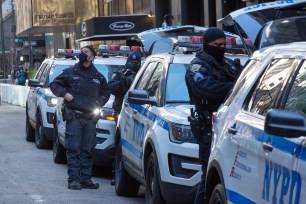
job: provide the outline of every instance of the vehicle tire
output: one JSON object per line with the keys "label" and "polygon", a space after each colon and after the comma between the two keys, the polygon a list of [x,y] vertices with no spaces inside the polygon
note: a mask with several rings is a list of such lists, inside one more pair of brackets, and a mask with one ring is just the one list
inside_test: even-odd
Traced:
{"label": "vehicle tire", "polygon": [[29,119],[27,113],[26,116],[26,131],[25,129],[26,133],[26,141],[33,142],[35,139],[35,130],[30,124]]}
{"label": "vehicle tire", "polygon": [[138,194],[139,189],[140,185],[138,181],[137,181],[126,172],[122,159],[122,148],[120,143],[118,144],[116,148],[115,165],[115,190],[117,195],[120,196],[134,196]]}
{"label": "vehicle tire", "polygon": [[35,132],[35,139],[36,147],[39,149],[46,149],[51,147],[51,142],[46,139],[44,135],[44,128],[42,122],[42,117],[40,111],[37,111],[37,118]]}
{"label": "vehicle tire", "polygon": [[209,204],[225,204],[226,202],[226,197],[224,188],[222,184],[217,184],[213,190],[210,200]]}
{"label": "vehicle tire", "polygon": [[159,204],[166,203],[163,198],[162,194],[161,193],[158,176],[158,165],[156,157],[154,152],[152,152],[149,157],[148,163],[147,165],[145,187],[145,203],[154,203]]}
{"label": "vehicle tire", "polygon": [[59,140],[58,135],[58,131],[56,121],[54,125],[54,129],[53,146],[53,159],[55,163],[61,164],[65,164],[67,163],[66,150],[62,145]]}

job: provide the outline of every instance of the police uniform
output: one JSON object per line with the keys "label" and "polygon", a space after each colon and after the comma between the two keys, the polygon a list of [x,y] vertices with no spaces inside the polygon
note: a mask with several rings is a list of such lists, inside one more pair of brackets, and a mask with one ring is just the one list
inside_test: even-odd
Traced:
{"label": "police uniform", "polygon": [[108,100],[110,96],[110,92],[105,77],[100,73],[97,70],[93,64],[88,67],[83,67],[80,62],[71,67],[66,69],[57,77],[54,80],[50,85],[51,90],[57,97],[64,97],[66,93],[70,93],[74,98],[69,102],[64,99],[64,103],[68,110],[73,112],[73,117],[66,120],[65,147],[67,150],[68,184],[74,181],[82,183],[82,181],[91,181],[91,177],[93,160],[92,152],[96,144],[96,128],[97,116],[93,116],[93,111],[98,107],[102,107]]}
{"label": "police uniform", "polygon": [[[199,157],[202,164],[202,172],[203,172],[195,201],[195,203],[204,203],[206,172],[210,151],[212,135],[211,128],[211,114],[216,111],[231,89],[237,76],[237,72],[236,67],[233,61],[223,56],[218,60],[213,56],[202,50],[196,54],[196,58],[192,60],[185,76],[186,83],[192,104],[194,104],[196,110],[199,115],[205,116],[205,125],[203,125],[203,130],[198,138],[199,146]],[[223,39],[223,31],[221,36]],[[205,40],[205,33],[204,38]]]}
{"label": "police uniform", "polygon": [[[114,110],[114,115],[116,119],[116,123],[117,121],[117,117],[121,110],[124,96],[130,87],[140,67],[141,57],[140,53],[136,51],[132,51],[129,55],[125,66],[124,69],[120,70],[113,74],[110,81],[109,80],[108,85],[110,89],[111,94],[115,95],[115,99],[112,106]],[[129,64],[130,61],[135,61],[139,62],[139,65]]]}

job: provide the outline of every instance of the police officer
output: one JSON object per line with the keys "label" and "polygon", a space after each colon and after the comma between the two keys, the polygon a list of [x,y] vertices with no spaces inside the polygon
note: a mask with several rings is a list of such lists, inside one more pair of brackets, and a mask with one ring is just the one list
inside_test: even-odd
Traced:
{"label": "police officer", "polygon": [[85,46],[80,50],[82,51],[79,55],[79,62],[73,66],[64,70],[50,85],[51,90],[56,96],[64,98],[64,103],[63,116],[66,121],[65,146],[67,150],[68,184],[68,189],[78,190],[82,188],[96,189],[99,188],[99,184],[92,181],[91,177],[93,161],[92,151],[96,145],[96,124],[101,114],[94,114],[94,111],[98,108],[102,107],[108,100],[110,96],[110,92],[105,78],[101,73],[100,74],[92,63],[96,55],[96,51],[89,46]]}
{"label": "police officer", "polygon": [[191,64],[187,70],[185,77],[187,86],[191,101],[191,103],[195,105],[195,110],[200,120],[200,131],[196,131],[191,121],[192,131],[198,139],[199,145],[199,156],[202,166],[202,172],[203,172],[197,193],[195,203],[205,203],[205,189],[206,171],[210,152],[212,135],[211,130],[211,116],[214,111],[216,111],[225,98],[228,93],[231,89],[233,85],[237,75],[236,67],[233,61],[223,56],[225,53],[226,37],[224,33],[220,28],[212,27],[206,30],[203,37],[203,49],[196,54],[196,58],[192,60]]}
{"label": "police officer", "polygon": [[108,83],[111,92],[115,97],[115,99],[113,103],[114,115],[117,123],[118,115],[121,110],[124,96],[131,85],[141,65],[141,55],[138,51],[133,51],[129,53],[124,69],[120,70],[113,75],[111,79]]}

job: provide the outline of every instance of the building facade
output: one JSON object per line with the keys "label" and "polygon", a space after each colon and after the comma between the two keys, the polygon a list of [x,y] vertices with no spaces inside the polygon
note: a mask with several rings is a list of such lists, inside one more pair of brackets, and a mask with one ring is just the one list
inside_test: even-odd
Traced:
{"label": "building facade", "polygon": [[[162,26],[163,25],[184,25],[219,26],[216,20],[232,11],[246,6],[251,4],[262,3],[264,1],[244,0],[139,0],[36,0],[0,0],[2,3],[2,12],[1,29],[4,33],[0,51],[5,50],[0,59],[0,74],[4,72],[8,73],[13,67],[17,67],[21,63],[33,70],[35,62],[41,61],[46,57],[53,57],[57,49],[64,48],[78,49],[85,45],[92,45],[96,47],[100,44],[125,44],[129,45],[129,38],[134,34],[143,30]],[[112,33],[105,27],[121,27],[124,25],[115,24],[131,18],[130,16],[135,16],[134,30],[131,29],[130,32],[118,33],[118,31]],[[124,26],[133,27],[127,24]],[[136,26],[144,24],[146,26]]]}

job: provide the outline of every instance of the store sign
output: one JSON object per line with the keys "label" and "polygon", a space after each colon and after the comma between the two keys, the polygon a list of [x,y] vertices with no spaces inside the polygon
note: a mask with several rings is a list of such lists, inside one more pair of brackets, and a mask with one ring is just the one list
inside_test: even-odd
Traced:
{"label": "store sign", "polygon": [[133,29],[135,26],[135,24],[131,22],[125,21],[118,21],[120,22],[115,22],[111,24],[110,24],[109,28],[116,31],[125,31]]}

